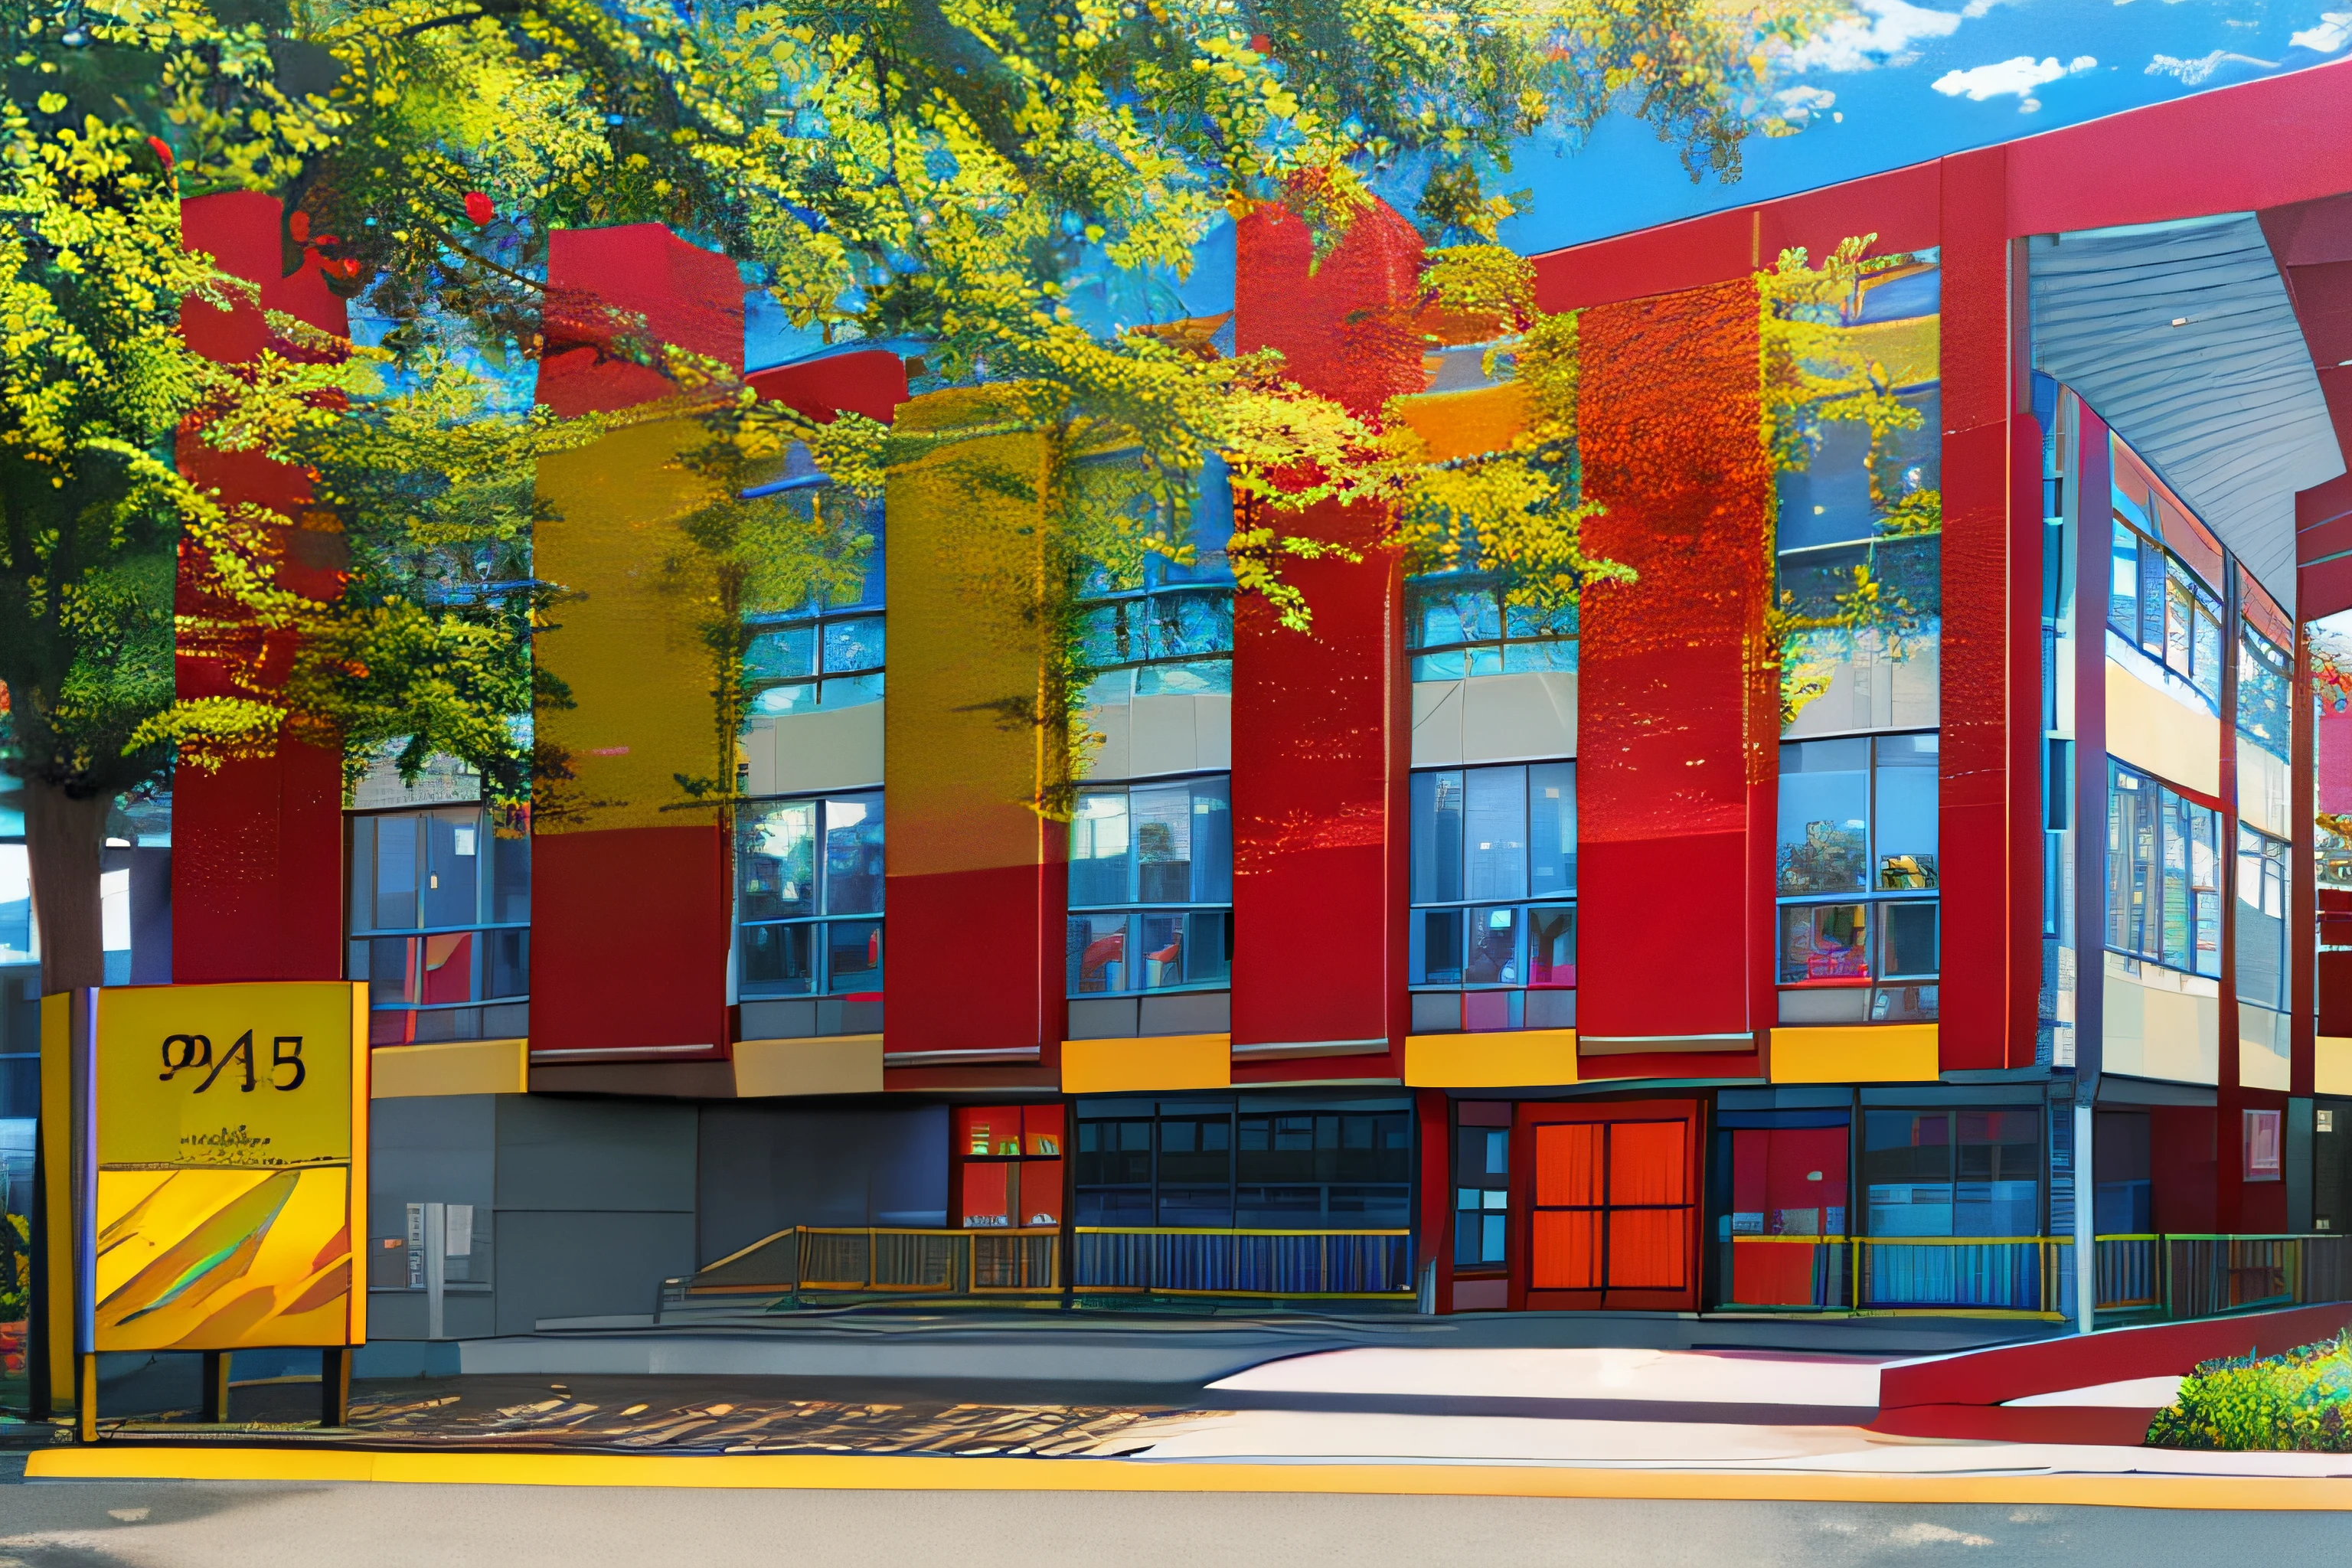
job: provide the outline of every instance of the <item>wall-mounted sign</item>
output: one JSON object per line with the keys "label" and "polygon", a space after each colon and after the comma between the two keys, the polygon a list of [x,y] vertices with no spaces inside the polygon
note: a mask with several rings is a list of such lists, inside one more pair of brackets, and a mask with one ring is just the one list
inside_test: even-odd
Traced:
{"label": "wall-mounted sign", "polygon": [[92,1352],[352,1345],[364,1342],[365,1281],[355,1275],[354,1239],[365,1230],[367,1098],[365,987],[342,982],[104,988],[89,994],[90,1026],[74,1030],[80,1104],[77,1142],[79,1344]]}

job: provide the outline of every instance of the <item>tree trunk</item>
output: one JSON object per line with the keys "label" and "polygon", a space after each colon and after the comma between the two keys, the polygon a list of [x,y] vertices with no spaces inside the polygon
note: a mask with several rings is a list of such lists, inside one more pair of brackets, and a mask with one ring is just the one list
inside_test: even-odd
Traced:
{"label": "tree trunk", "polygon": [[79,797],[36,777],[23,780],[26,839],[34,909],[38,924],[43,994],[100,985],[105,981],[100,889],[100,856],[104,828],[111,801],[108,796]]}

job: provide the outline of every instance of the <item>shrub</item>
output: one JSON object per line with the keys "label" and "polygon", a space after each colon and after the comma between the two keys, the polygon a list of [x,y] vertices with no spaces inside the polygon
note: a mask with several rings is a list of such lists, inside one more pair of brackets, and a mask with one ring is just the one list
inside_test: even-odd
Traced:
{"label": "shrub", "polygon": [[2218,1450],[2294,1450],[2335,1453],[2352,1452],[2352,1330],[2330,1339],[2274,1355],[2224,1358],[2200,1363],[2181,1385],[2175,1404],[2154,1417],[2147,1440],[2153,1446]]}

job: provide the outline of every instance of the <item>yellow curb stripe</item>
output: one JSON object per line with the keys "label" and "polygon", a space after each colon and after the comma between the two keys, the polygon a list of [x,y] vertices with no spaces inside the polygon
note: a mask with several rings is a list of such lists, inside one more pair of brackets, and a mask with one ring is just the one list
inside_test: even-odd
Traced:
{"label": "yellow curb stripe", "polygon": [[1551,1466],[1182,1463],[913,1456],[499,1454],[299,1448],[105,1446],[41,1449],[27,1457],[26,1476],[42,1479],[228,1480],[874,1490],[1306,1493],[1882,1503],[1975,1503],[2273,1510],[2352,1510],[2352,1479],[2138,1475],[1963,1476],[1591,1469]]}

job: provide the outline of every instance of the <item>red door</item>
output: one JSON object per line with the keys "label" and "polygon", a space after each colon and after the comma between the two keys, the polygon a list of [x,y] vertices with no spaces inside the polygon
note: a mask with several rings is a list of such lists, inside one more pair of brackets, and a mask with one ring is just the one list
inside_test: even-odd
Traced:
{"label": "red door", "polygon": [[1519,1104],[1514,1151],[1514,1209],[1526,1217],[1511,1275],[1511,1305],[1519,1310],[1585,1309],[1696,1310],[1698,1295],[1700,1103],[1694,1100],[1587,1104]]}

